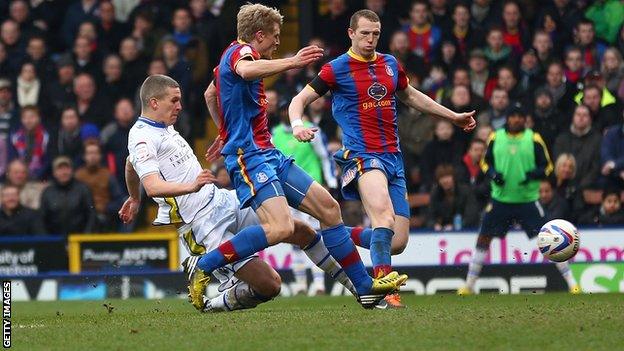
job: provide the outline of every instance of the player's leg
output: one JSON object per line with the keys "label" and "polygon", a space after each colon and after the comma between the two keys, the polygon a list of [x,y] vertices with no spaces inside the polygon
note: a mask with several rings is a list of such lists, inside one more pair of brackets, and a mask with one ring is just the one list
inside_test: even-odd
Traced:
{"label": "player's leg", "polygon": [[295,281],[292,290],[292,295],[307,295],[308,290],[307,271],[307,259],[305,254],[298,245],[292,245],[292,253],[291,251],[292,259],[291,270]]}
{"label": "player's leg", "polygon": [[466,284],[456,292],[460,295],[466,295],[474,293],[474,287],[479,277],[488,253],[491,241],[494,236],[505,236],[511,223],[511,214],[507,204],[492,200],[491,204],[487,206],[472,257],[468,267],[468,272],[466,278]]}
{"label": "player's leg", "polygon": [[232,265],[230,272],[234,272],[235,279],[239,280],[220,294],[205,301],[204,312],[225,312],[243,309],[253,308],[260,304],[271,300],[275,297],[279,295],[281,288],[281,279],[278,273],[265,262],[257,257],[254,257],[250,259],[237,262]]}
{"label": "player's leg", "polygon": [[338,262],[354,285],[363,306],[370,307],[384,295],[397,289],[408,277],[395,274],[389,275],[387,279],[375,281],[369,276],[353,243],[342,221],[340,208],[337,202],[321,185],[314,181],[302,170],[297,166],[293,164],[284,178],[285,190],[292,206],[309,214],[318,219],[321,224],[321,234],[324,242],[330,254]]}
{"label": "player's leg", "polygon": [[365,172],[358,179],[358,188],[364,209],[371,221],[372,231],[370,245],[370,253],[373,266],[373,275],[376,277],[384,276],[391,271],[391,261],[390,252],[392,238],[394,234],[394,212],[388,189],[388,181],[385,174],[381,170],[376,169]]}
{"label": "player's leg", "polygon": [[[527,235],[531,239],[537,237],[542,226],[547,222],[544,210],[537,200],[534,202],[524,204],[518,214],[520,224]],[[575,294],[580,293],[580,288],[570,269],[568,262],[554,262],[557,268],[567,284],[570,292]]]}
{"label": "player's leg", "polygon": [[[327,273],[334,279],[339,282],[347,289],[355,295],[355,291],[352,284],[340,266],[329,253],[320,235],[309,225],[303,221],[296,219],[294,221],[294,230],[293,235],[283,240],[283,242],[292,244],[299,247],[308,258],[322,271]],[[236,210],[236,226],[231,229],[235,232],[240,231],[242,228],[253,225],[258,224],[259,220],[257,214],[249,208]]]}

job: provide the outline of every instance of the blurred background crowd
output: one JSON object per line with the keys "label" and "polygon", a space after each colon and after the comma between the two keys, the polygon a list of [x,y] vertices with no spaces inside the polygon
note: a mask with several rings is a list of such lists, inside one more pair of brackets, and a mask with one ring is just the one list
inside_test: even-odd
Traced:
{"label": "blurred background crowd", "polygon": [[[624,197],[624,1],[612,0],[423,1],[345,0],[291,1],[259,1],[284,10],[283,38],[298,30],[293,49],[311,43],[326,48],[326,60],[303,70],[292,70],[267,82],[266,94],[271,128],[278,127],[287,115],[288,101],[316,75],[321,65],[346,51],[350,44],[346,31],[352,12],[365,7],[380,15],[382,28],[378,51],[395,55],[408,74],[410,84],[446,106],[460,112],[477,110],[478,127],[468,134],[446,122],[399,105],[398,124],[406,167],[412,227],[442,230],[476,228],[489,199],[489,183],[479,167],[491,131],[504,127],[509,106],[520,102],[528,112],[527,126],[542,135],[555,166],[553,174],[540,184],[540,201],[549,218],[564,218],[581,225],[605,225],[624,224],[621,202]],[[236,14],[243,0],[201,0],[179,1],[150,0],[74,1],[17,0],[0,2],[0,171],[2,183],[0,210],[0,235],[55,234],[130,231],[134,228],[120,224],[115,215],[126,196],[124,173],[128,132],[140,112],[137,95],[140,84],[148,74],[167,74],[178,81],[182,87],[184,110],[175,127],[201,155],[214,133],[202,96],[223,49],[236,38]],[[306,110],[308,121],[321,127],[324,146],[330,154],[341,147],[340,131],[331,117],[331,96],[324,96]],[[368,224],[359,203],[342,201],[345,222],[352,225]],[[222,187],[230,187],[226,170],[219,163],[211,165]],[[150,201],[145,201],[144,224],[150,220]],[[282,48],[280,56],[293,55]],[[340,192],[334,188],[331,192],[340,199]]]}

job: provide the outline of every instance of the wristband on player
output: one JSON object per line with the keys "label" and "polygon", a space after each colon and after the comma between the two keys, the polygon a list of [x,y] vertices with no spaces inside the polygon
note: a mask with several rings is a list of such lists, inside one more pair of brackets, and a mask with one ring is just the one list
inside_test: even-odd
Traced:
{"label": "wristband on player", "polygon": [[301,118],[299,118],[291,122],[291,128],[299,127],[303,127],[304,125],[304,124]]}

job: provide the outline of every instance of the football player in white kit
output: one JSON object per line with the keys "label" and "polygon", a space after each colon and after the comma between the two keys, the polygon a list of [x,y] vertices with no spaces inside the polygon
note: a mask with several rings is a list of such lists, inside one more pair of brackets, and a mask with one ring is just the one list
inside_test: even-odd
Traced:
{"label": "football player in white kit", "polygon": [[[241,210],[235,192],[217,188],[212,182],[216,180],[210,171],[202,169],[192,149],[173,127],[181,108],[181,92],[178,83],[172,78],[162,75],[152,75],[145,80],[140,89],[142,109],[141,115],[129,132],[128,143],[129,156],[126,163],[126,184],[130,195],[119,211],[119,216],[125,224],[135,219],[140,203],[140,184],[159,207],[154,225],[174,225],[184,246],[191,256],[183,264],[186,272],[191,272],[200,255],[217,247],[245,227],[260,223],[255,212],[249,208]],[[256,256],[250,256],[215,271],[215,275],[221,282],[220,295],[210,299],[206,297],[202,312],[232,311],[237,309],[252,308],[275,297],[280,291],[282,281],[276,271]],[[353,292],[353,286],[340,267],[329,254],[319,235],[311,228],[300,221],[295,221],[295,233],[287,242],[299,245],[313,262]]]}

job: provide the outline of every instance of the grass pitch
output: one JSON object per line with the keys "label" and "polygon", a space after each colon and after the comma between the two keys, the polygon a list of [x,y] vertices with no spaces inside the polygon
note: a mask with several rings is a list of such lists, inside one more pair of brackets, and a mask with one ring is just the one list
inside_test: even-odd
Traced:
{"label": "grass pitch", "polygon": [[574,296],[566,294],[542,295],[485,295],[462,297],[447,295],[425,296],[404,295],[403,299],[409,308],[402,310],[364,310],[349,297],[280,298],[256,309],[224,314],[199,314],[184,300],[120,300],[81,302],[43,302],[13,303],[13,348],[18,350],[294,350],[492,350],[615,350],[624,348],[624,295],[604,294]]}

